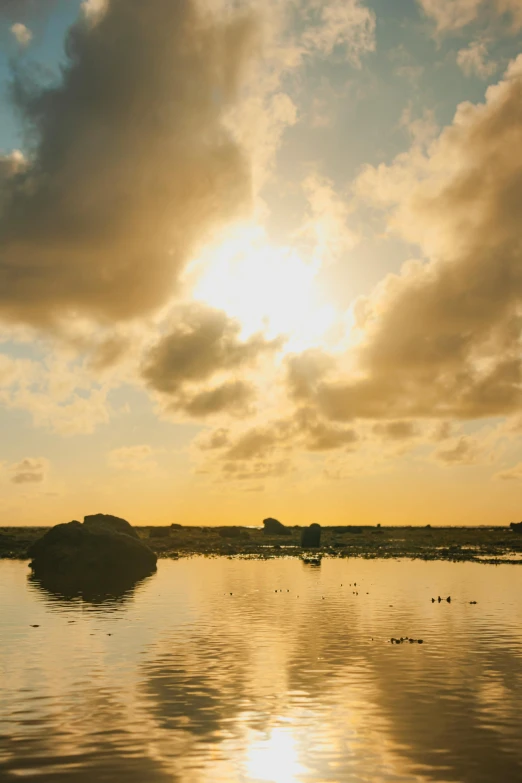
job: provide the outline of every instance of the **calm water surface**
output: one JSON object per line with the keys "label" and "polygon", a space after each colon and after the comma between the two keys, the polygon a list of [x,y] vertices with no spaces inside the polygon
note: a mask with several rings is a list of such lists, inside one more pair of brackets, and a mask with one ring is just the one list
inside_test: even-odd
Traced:
{"label": "calm water surface", "polygon": [[[522,782],[522,570],[519,566],[385,561],[325,560],[319,568],[295,560],[251,561],[195,558],[160,562],[157,574],[123,596],[99,603],[58,597],[29,582],[26,563],[0,561],[0,780],[49,782],[230,783],[331,783],[395,781]],[[424,644],[390,645],[391,636],[423,638]],[[431,604],[431,596],[452,596],[452,603]]]}

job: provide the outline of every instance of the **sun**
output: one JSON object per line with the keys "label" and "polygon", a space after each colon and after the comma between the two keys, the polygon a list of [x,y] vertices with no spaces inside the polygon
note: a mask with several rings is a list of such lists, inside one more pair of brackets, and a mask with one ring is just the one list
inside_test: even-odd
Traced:
{"label": "sun", "polygon": [[190,268],[189,273],[194,282],[192,292],[194,298],[226,312],[229,316],[237,318],[242,326],[242,335],[246,337],[261,330],[271,337],[284,334],[287,338],[285,351],[297,351],[321,344],[325,334],[335,321],[334,308],[324,301],[317,278],[321,265],[319,259],[304,261],[293,247],[275,246],[268,242],[264,229],[256,225],[246,224],[233,228],[219,243],[207,247]]}

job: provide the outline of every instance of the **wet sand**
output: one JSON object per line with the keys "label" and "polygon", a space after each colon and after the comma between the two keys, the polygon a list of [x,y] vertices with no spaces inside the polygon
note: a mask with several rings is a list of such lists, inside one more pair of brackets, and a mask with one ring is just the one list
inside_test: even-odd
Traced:
{"label": "wet sand", "polygon": [[[172,558],[195,555],[248,557],[252,558],[299,557],[308,552],[327,557],[398,558],[457,561],[475,561],[491,563],[522,563],[522,535],[507,527],[411,527],[339,526],[322,528],[321,546],[313,551],[300,548],[301,527],[288,527],[289,535],[270,536],[264,533],[263,529],[248,527],[137,527],[140,536],[159,557]],[[42,527],[0,527],[0,558],[26,559],[27,548],[49,528]]]}

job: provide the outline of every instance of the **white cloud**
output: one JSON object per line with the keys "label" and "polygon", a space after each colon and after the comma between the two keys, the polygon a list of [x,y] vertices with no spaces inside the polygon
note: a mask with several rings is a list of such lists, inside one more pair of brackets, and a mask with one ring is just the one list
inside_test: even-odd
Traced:
{"label": "white cloud", "polygon": [[417,0],[425,14],[436,22],[438,32],[453,32],[458,31],[480,18],[501,17],[507,13],[510,20],[512,32],[518,30],[522,27],[522,0]]}
{"label": "white cloud", "polygon": [[469,77],[475,75],[481,78],[485,79],[493,74],[497,69],[497,63],[488,59],[488,50],[485,42],[474,41],[469,46],[458,51],[457,56],[457,63],[465,75]]}
{"label": "white cloud", "polygon": [[375,33],[376,21],[375,14],[371,11],[358,0],[331,0],[327,2],[320,0],[313,0],[308,7],[314,12],[318,14],[319,24],[310,27],[304,32],[303,40],[306,47],[326,57],[330,56],[338,48],[342,50],[347,61],[360,68],[362,56],[375,50]]}
{"label": "white cloud", "polygon": [[30,29],[23,24],[18,22],[12,25],[10,29],[12,34],[20,45],[23,47],[28,46],[32,39],[33,35]]}

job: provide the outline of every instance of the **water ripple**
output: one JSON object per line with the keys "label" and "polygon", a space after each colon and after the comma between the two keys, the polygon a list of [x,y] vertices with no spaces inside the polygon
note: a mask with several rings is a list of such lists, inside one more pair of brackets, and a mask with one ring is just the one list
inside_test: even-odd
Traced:
{"label": "water ripple", "polygon": [[14,562],[0,562],[0,779],[61,783],[135,783],[325,783],[409,781],[480,783],[522,780],[522,748],[519,740],[522,711],[522,570],[505,565],[495,566],[469,563],[325,560],[318,569],[295,560],[253,561],[197,558],[160,562],[157,575],[118,596],[63,596],[27,579],[27,566]]}

